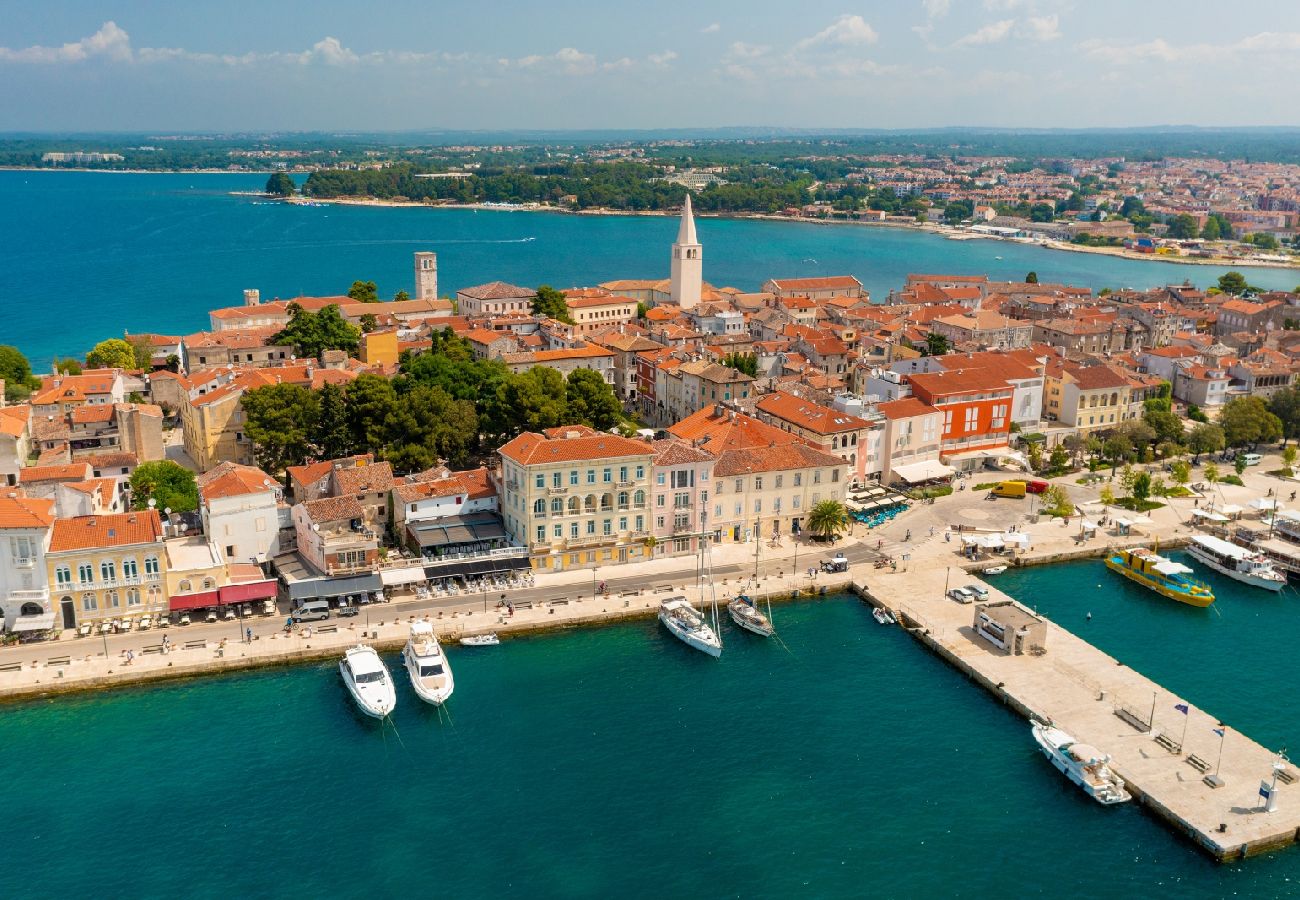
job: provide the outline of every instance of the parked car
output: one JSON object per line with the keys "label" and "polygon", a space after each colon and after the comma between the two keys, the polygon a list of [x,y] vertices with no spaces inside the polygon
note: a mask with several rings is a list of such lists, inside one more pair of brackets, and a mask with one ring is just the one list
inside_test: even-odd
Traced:
{"label": "parked car", "polygon": [[984,586],[977,584],[968,584],[963,587],[964,590],[969,592],[977,598],[981,600],[987,599],[989,592]]}
{"label": "parked car", "polygon": [[966,587],[954,587],[947,592],[947,596],[951,599],[959,603],[968,604],[974,602],[974,595]]}

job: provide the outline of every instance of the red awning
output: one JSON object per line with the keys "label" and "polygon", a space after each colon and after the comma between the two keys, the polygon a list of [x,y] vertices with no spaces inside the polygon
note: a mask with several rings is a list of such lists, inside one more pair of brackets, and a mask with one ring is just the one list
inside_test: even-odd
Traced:
{"label": "red awning", "polygon": [[170,610],[177,611],[216,606],[219,602],[219,595],[217,590],[211,590],[202,592],[179,595],[175,595],[170,598]]}
{"label": "red awning", "polygon": [[272,599],[277,596],[277,581],[273,579],[227,585],[219,588],[220,600],[222,604],[242,603],[255,600]]}

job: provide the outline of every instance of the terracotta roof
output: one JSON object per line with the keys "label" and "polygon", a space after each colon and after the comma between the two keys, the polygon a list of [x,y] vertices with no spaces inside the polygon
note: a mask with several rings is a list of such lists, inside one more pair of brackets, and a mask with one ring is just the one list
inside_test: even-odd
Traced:
{"label": "terracotta roof", "polygon": [[817,404],[784,392],[778,391],[763,396],[756,405],[757,409],[783,420],[819,434],[836,434],[870,427],[871,423],[857,416]]}
{"label": "terracotta roof", "polygon": [[81,460],[97,469],[102,469],[108,467],[133,467],[139,464],[137,454],[127,451],[114,451],[85,456]]}
{"label": "terracotta roof", "polygon": [[1110,389],[1125,386],[1129,383],[1122,374],[1106,365],[1094,365],[1092,366],[1071,366],[1066,369],[1080,389],[1085,390]]}
{"label": "terracotta roof", "polygon": [[286,471],[290,478],[302,484],[313,484],[329,475],[333,467],[333,461],[326,460],[297,466],[288,467]]}
{"label": "terracotta roof", "polygon": [[905,397],[895,400],[878,403],[877,408],[878,412],[886,418],[891,420],[895,420],[929,414],[938,412],[935,408],[914,397]]}
{"label": "terracotta roof", "polygon": [[93,515],[55,520],[49,552],[53,553],[66,551],[151,543],[160,540],[163,534],[160,516],[156,509],[118,514]]}
{"label": "terracotta roof", "polygon": [[26,467],[19,471],[19,481],[24,484],[54,481],[81,481],[92,477],[93,473],[90,466],[84,462],[70,464]]}
{"label": "terracotta roof", "polygon": [[478,300],[518,299],[533,298],[536,294],[535,290],[510,284],[500,281],[495,281],[484,284],[461,289],[457,293]]}
{"label": "terracotta roof", "polygon": [[595,461],[603,459],[650,455],[654,450],[648,443],[608,434],[583,434],[579,432],[577,437],[550,437],[532,432],[525,432],[504,445],[498,452],[502,455],[522,465],[539,465],[557,462],[582,461]]}
{"label": "terracotta roof", "polygon": [[678,466],[710,461],[716,459],[715,455],[694,446],[690,443],[680,439],[653,440],[652,444],[655,454],[654,465],[658,467]]}
{"label": "terracotta roof", "polygon": [[970,369],[963,368],[931,373],[910,374],[906,376],[915,388],[920,388],[932,397],[1000,391],[1011,391],[1011,386],[1003,375],[981,367]]}
{"label": "terracotta roof", "polygon": [[692,442],[700,438],[705,439],[701,446],[710,452],[717,453],[729,449],[778,445],[801,442],[799,437],[740,412],[734,412],[718,405],[710,405],[669,427],[668,431],[676,436]]}
{"label": "terracotta roof", "polygon": [[13,437],[18,437],[29,427],[31,411],[31,406],[21,405],[23,406],[0,407],[0,433]]}
{"label": "terracotta roof", "polygon": [[368,492],[387,491],[392,488],[394,480],[391,464],[387,462],[378,462],[370,464],[338,469],[333,472],[338,495],[355,495]]}
{"label": "terracotta roof", "polygon": [[307,501],[302,504],[310,521],[316,523],[335,521],[346,519],[364,519],[364,511],[359,502],[354,496],[340,496]]}
{"label": "terracotta roof", "polygon": [[107,404],[88,404],[72,409],[69,414],[70,421],[74,424],[106,423],[114,419],[114,406]]}
{"label": "terracotta roof", "polygon": [[259,468],[226,461],[197,477],[199,493],[206,502],[227,497],[273,492],[281,485]]}
{"label": "terracotta roof", "polygon": [[847,461],[799,442],[786,445],[725,450],[720,456],[714,470],[715,477],[725,477],[750,473],[848,465]]}
{"label": "terracotta roof", "polygon": [[55,520],[53,500],[18,496],[14,491],[9,495],[0,497],[0,529],[16,529],[49,528]]}
{"label": "terracotta roof", "polygon": [[828,276],[822,277],[787,279],[772,279],[770,283],[776,286],[778,290],[797,291],[809,291],[835,289],[862,289],[861,281],[852,276]]}

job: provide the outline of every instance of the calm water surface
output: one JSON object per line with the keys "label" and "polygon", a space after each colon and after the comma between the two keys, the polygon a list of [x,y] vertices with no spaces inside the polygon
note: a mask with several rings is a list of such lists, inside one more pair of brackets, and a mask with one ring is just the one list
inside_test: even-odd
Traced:
{"label": "calm water surface", "polygon": [[[659,217],[577,216],[553,213],[358,207],[294,207],[230,194],[261,189],[265,175],[176,175],[0,171],[0,252],[11,293],[0,314],[0,343],[16,343],[42,368],[54,354],[83,354],[97,341],[129,330],[181,333],[207,327],[207,309],[242,303],[242,289],[257,287],[265,298],[344,293],[354,279],[376,279],[383,297],[412,288],[412,252],[429,248],[438,252],[442,293],[497,278],[519,284],[592,285],[612,278],[667,278],[669,247],[677,232],[675,219]],[[997,279],[1019,279],[1032,269],[1043,279],[1099,287],[1144,287],[1187,279],[1209,285],[1222,273],[1217,268],[1124,260],[996,241],[955,241],[907,230],[744,220],[701,219],[699,230],[705,249],[705,277],[714,284],[756,290],[767,278],[854,273],[878,299],[902,284],[909,272],[986,273]],[[1293,288],[1300,276],[1296,271],[1253,269],[1250,281],[1264,287]]]}
{"label": "calm water surface", "polygon": [[[730,630],[719,662],[673,641],[652,621],[509,641],[494,650],[450,649],[458,691],[443,713],[420,705],[402,682],[394,724],[384,729],[355,713],[332,663],[7,707],[0,718],[0,742],[10,763],[4,789],[6,866],[0,867],[0,896],[60,895],[356,897],[393,894],[422,883],[430,893],[458,897],[657,897],[670,896],[805,897],[1066,896],[1285,897],[1300,883],[1300,854],[1289,851],[1228,868],[1213,864],[1136,807],[1102,810],[1067,783],[1032,749],[1028,726],[896,629],[880,628],[858,601],[843,599],[778,607],[775,618],[787,648]],[[1246,726],[1254,704],[1197,671],[1203,658],[1223,657],[1223,672],[1250,668],[1261,683],[1289,670],[1282,653],[1242,656],[1188,615],[1164,621],[1120,582],[1089,598],[1097,637],[1128,628],[1169,645],[1167,654],[1149,647],[1143,660],[1152,674],[1182,679],[1190,697]],[[1104,581],[1097,564],[1033,570],[1004,580],[1018,595],[1041,598]],[[1268,713],[1281,731],[1300,725],[1293,705],[1274,703]],[[1042,600],[1040,609],[1069,616],[1082,605]],[[1288,598],[1275,605],[1286,622],[1298,621]]]}

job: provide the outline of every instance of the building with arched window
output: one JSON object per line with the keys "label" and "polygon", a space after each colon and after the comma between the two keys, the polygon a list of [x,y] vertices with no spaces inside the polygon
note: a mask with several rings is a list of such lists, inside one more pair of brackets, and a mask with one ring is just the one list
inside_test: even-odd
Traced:
{"label": "building with arched window", "polygon": [[57,606],[52,604],[49,590],[50,578],[46,563],[54,519],[54,500],[4,495],[0,500],[0,623],[5,631],[37,631],[58,627]]}
{"label": "building with arched window", "polygon": [[46,562],[48,582],[55,586],[55,600],[63,627],[116,619],[133,619],[144,614],[157,615],[167,611],[166,575],[168,567],[163,539],[164,533],[159,512],[151,509],[146,511],[59,519],[54,522]]}

